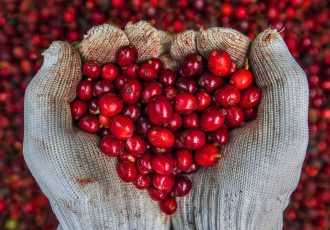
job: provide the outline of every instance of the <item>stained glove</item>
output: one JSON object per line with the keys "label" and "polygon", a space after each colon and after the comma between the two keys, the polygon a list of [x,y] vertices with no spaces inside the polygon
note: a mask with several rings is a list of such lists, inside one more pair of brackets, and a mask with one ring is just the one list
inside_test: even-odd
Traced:
{"label": "stained glove", "polygon": [[158,31],[145,22],[134,24],[129,24],[124,31],[109,25],[104,25],[92,28],[84,38],[79,47],[79,51],[65,42],[54,42],[44,53],[44,64],[28,86],[25,97],[24,120],[24,158],[30,170],[41,189],[49,199],[52,208],[60,223],[59,229],[169,229],[170,217],[160,212],[157,202],[152,201],[146,192],[137,190],[132,184],[125,184],[118,177],[115,169],[116,159],[103,155],[98,146],[99,138],[95,135],[85,133],[72,126],[72,120],[69,103],[74,99],[77,85],[81,78],[81,55],[84,60],[96,60],[103,64],[114,61],[116,50],[123,45],[132,44],[138,48],[140,61],[159,56],[166,51],[169,41],[164,32]]}
{"label": "stained glove", "polygon": [[238,66],[242,66],[245,57],[249,57],[250,65],[254,74],[256,83],[262,90],[262,96],[257,119],[243,127],[231,132],[231,141],[222,149],[223,157],[215,167],[202,169],[191,177],[193,188],[188,196],[178,199],[178,209],[172,217],[172,221],[175,229],[254,229],[282,229],[283,221],[283,212],[287,205],[291,194],[297,186],[300,175],[308,141],[308,125],[307,121],[308,107],[308,86],[305,74],[300,67],[292,57],[281,36],[276,30],[268,29],[258,35],[251,45],[249,39],[235,30],[219,28],[212,28],[202,32],[186,31],[176,36],[171,47],[171,56],[179,61],[188,53],[197,52],[205,56],[213,49],[217,48],[227,50]]}

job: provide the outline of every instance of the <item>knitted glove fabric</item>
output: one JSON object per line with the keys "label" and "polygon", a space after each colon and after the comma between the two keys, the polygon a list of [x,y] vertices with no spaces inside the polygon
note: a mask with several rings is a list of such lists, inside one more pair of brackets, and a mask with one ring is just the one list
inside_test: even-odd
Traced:
{"label": "knitted glove fabric", "polygon": [[[170,218],[159,211],[157,203],[151,200],[146,192],[135,189],[133,185],[123,183],[117,175],[115,166],[116,159],[105,156],[98,147],[99,139],[96,135],[91,135],[83,132],[72,126],[72,120],[69,103],[74,99],[77,85],[81,78],[81,60],[78,50],[64,42],[54,42],[44,53],[44,62],[42,67],[26,89],[24,116],[25,121],[24,134],[24,155],[27,165],[42,190],[48,198],[52,208],[60,223],[59,229],[169,229]],[[141,22],[133,25],[128,25],[124,31],[109,25],[103,25],[92,28],[84,38],[79,47],[80,54],[84,60],[98,60],[101,64],[114,61],[116,51],[121,45],[134,44],[139,50],[139,61],[161,55],[166,49],[168,41],[164,33],[158,31],[145,22]]]}
{"label": "knitted glove fabric", "polygon": [[218,28],[212,28],[208,30],[199,32],[187,31],[176,36],[171,47],[171,55],[177,60],[181,60],[187,53],[198,52],[205,56],[211,49],[218,48],[227,50],[240,67],[243,63],[244,57],[248,55],[256,83],[262,90],[262,99],[259,107],[258,118],[242,127],[231,132],[231,141],[222,149],[223,157],[215,167],[202,169],[191,177],[193,188],[189,195],[179,199],[178,209],[171,219],[175,229],[264,229],[282,229],[282,214],[288,203],[290,195],[296,187],[299,179],[308,141],[308,86],[305,74],[290,54],[281,36],[275,30],[267,29],[256,37],[248,54],[249,39],[235,30]]}

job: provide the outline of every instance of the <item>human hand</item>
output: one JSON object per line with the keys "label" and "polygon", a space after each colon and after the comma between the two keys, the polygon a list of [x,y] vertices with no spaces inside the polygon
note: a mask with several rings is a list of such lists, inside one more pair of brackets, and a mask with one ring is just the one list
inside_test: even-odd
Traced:
{"label": "human hand", "polygon": [[187,53],[198,52],[205,56],[211,50],[217,48],[227,50],[240,67],[243,63],[244,58],[248,57],[254,74],[256,83],[262,90],[262,96],[257,119],[231,132],[231,141],[222,149],[223,157],[215,167],[202,169],[190,177],[194,187],[189,195],[178,200],[178,211],[171,217],[175,229],[282,229],[282,214],[288,204],[290,196],[296,187],[299,179],[308,141],[308,86],[305,74],[290,54],[280,34],[276,30],[268,29],[259,34],[248,51],[250,42],[247,37],[234,30],[219,28],[212,28],[208,30],[199,32],[187,31],[177,36],[171,47],[171,55],[177,60],[181,60]]}
{"label": "human hand", "polygon": [[77,85],[81,78],[81,60],[79,52],[84,60],[96,60],[103,64],[114,60],[116,51],[119,47],[130,43],[138,48],[140,61],[159,56],[166,51],[168,40],[164,32],[158,31],[146,23],[142,22],[128,25],[124,31],[109,25],[103,25],[92,28],[84,38],[79,47],[79,51],[68,44],[64,42],[54,42],[44,53],[44,64],[26,89],[24,115],[24,157],[29,168],[41,189],[46,195],[60,223],[60,228],[69,229],[169,229],[170,218],[159,211],[157,203],[152,201],[144,191],[136,190],[132,184],[125,184],[118,177],[115,169],[116,159],[108,157],[101,153],[98,145],[99,137],[81,131],[72,126],[72,119],[70,109],[70,102],[74,99]]}

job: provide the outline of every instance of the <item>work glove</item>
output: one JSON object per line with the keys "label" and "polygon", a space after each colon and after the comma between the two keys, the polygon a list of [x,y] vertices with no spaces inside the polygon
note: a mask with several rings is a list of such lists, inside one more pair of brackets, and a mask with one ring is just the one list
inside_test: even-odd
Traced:
{"label": "work glove", "polygon": [[99,137],[81,131],[72,125],[72,118],[70,110],[70,103],[75,97],[77,84],[81,79],[81,57],[85,60],[95,60],[101,63],[114,62],[116,52],[120,46],[131,44],[137,47],[139,54],[139,61],[143,61],[153,57],[158,57],[165,52],[170,42],[164,32],[157,30],[144,22],[127,25],[125,31],[109,25],[103,25],[91,28],[77,49],[65,42],[54,42],[44,53],[44,62],[41,68],[28,86],[25,96],[24,121],[24,158],[31,172],[41,189],[48,198],[52,208],[60,223],[59,229],[161,229],[169,229],[170,217],[160,211],[157,203],[150,199],[147,192],[138,190],[131,184],[123,183],[116,174],[116,158],[108,157],[102,153],[99,147]]}
{"label": "work glove", "polygon": [[212,28],[204,31],[186,31],[176,36],[171,46],[171,55],[175,60],[180,61],[189,53],[198,52],[206,58],[210,51],[217,48],[228,51],[232,58],[239,66],[243,65],[245,57],[249,57],[249,63],[254,75],[256,85],[262,89],[262,96],[257,119],[241,128],[231,131],[231,141],[221,150],[223,157],[215,167],[203,168],[191,176],[193,188],[188,196],[178,199],[178,209],[172,217],[174,229],[226,229],[230,230],[241,229],[261,230],[282,229],[283,221],[283,211],[287,207],[290,196],[295,189],[299,180],[308,142],[308,87],[306,75],[291,55],[282,37],[276,30],[268,29],[258,35],[254,41],[250,41],[247,37],[232,29]]}

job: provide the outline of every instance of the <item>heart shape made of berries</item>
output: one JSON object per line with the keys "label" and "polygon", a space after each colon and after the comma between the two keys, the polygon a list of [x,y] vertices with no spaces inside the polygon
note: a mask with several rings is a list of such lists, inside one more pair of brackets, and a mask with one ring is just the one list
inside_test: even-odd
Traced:
{"label": "heart shape made of berries", "polygon": [[165,67],[163,61],[157,58],[151,58],[141,63],[137,63],[139,54],[139,50],[132,45],[124,45],[116,51],[114,63],[106,63],[102,65],[96,61],[86,61],[83,66],[84,79],[77,86],[77,98],[71,102],[71,111],[74,122],[81,130],[99,135],[102,139],[100,143],[100,150],[109,157],[118,157],[117,172],[123,182],[132,182],[139,189],[147,189],[151,198],[160,202],[160,209],[169,215],[175,212],[177,205],[175,197],[181,197],[187,195],[193,187],[190,179],[186,176],[197,171],[199,167],[210,167],[215,165],[221,157],[221,147],[227,144],[230,140],[230,130],[244,125],[244,123],[255,119],[257,115],[257,107],[261,98],[261,90],[254,85],[252,72],[248,68],[247,61],[243,68],[238,69],[236,64],[226,50],[215,49],[210,51],[205,60],[199,53],[188,53],[181,62],[177,71]]}

